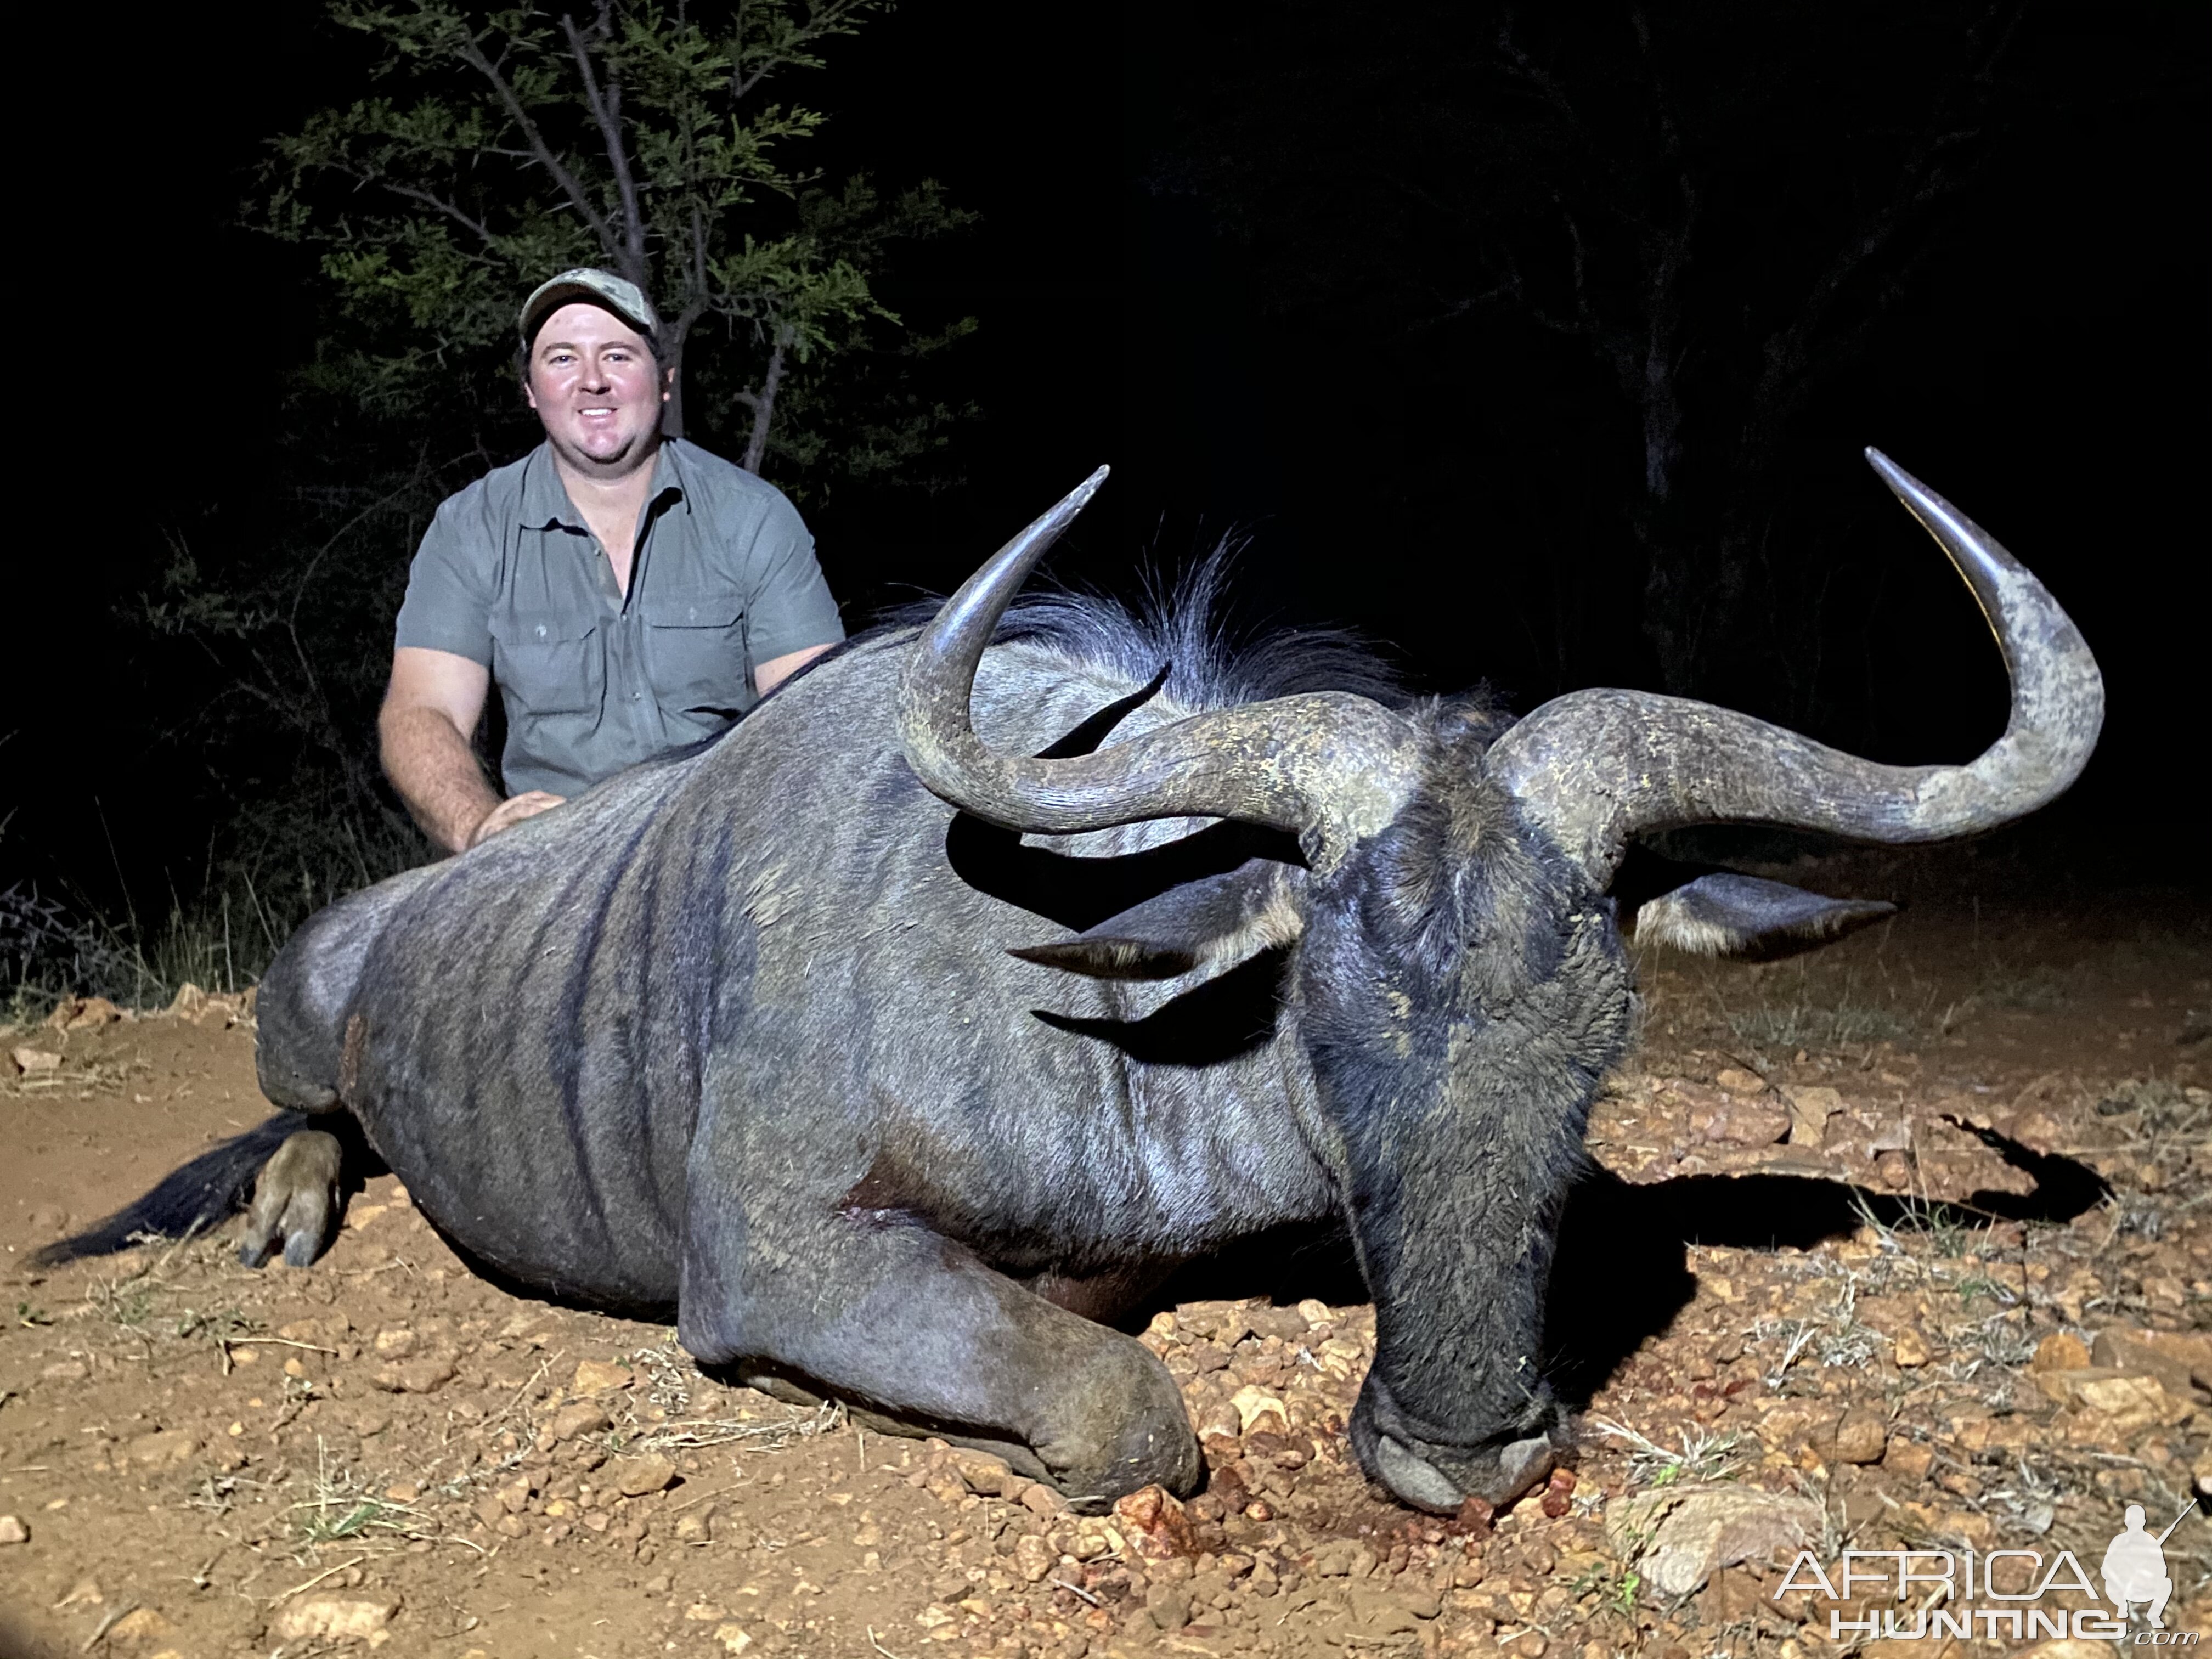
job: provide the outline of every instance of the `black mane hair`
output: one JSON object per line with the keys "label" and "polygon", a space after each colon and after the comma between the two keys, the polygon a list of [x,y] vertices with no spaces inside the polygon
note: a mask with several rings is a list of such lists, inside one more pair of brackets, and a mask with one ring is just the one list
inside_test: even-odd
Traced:
{"label": "black mane hair", "polygon": [[[1239,547],[1225,542],[1175,580],[1149,576],[1135,605],[1096,592],[1066,589],[1024,595],[1011,605],[994,632],[994,643],[1030,642],[1114,669],[1141,685],[1168,664],[1167,695],[1190,708],[1219,708],[1322,690],[1352,692],[1393,708],[1404,708],[1411,701],[1401,676],[1370,641],[1342,629],[1267,629],[1242,625],[1232,617],[1229,588]],[[892,629],[927,625],[944,603],[939,599],[922,599],[890,608],[866,638]]]}

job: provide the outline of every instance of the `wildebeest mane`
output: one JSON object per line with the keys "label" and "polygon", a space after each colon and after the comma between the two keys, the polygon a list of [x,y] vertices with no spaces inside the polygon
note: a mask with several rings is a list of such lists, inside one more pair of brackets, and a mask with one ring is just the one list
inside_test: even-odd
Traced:
{"label": "wildebeest mane", "polygon": [[[1228,592],[1238,549],[1226,543],[1176,578],[1156,574],[1146,580],[1133,605],[1112,595],[1069,587],[1026,596],[1010,607],[994,634],[994,644],[1030,643],[1109,670],[1141,686],[1165,664],[1171,671],[1162,694],[1188,708],[1220,708],[1306,692],[1340,690],[1397,708],[1410,700],[1401,677],[1371,643],[1351,630],[1331,628],[1264,628],[1247,625],[1232,613]],[[931,596],[893,607],[854,644],[891,630],[926,625],[944,600]]]}

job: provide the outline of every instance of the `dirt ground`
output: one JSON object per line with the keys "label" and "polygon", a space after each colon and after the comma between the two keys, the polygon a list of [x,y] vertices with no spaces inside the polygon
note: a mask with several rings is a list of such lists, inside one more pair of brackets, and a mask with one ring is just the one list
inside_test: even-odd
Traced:
{"label": "dirt ground", "polygon": [[[2078,1589],[2024,1603],[1990,1599],[2070,1549],[2094,1580],[2130,1502],[2165,1528],[2170,1630],[2212,1632],[2212,1528],[2186,1508],[2212,1481],[2212,927],[2171,896],[2132,894],[2044,913],[1934,896],[1821,955],[1759,967],[1651,961],[1644,1046],[1601,1100],[1553,1291],[1550,1361],[1579,1437],[1571,1468],[1503,1514],[1437,1521],[1384,1502],[1352,1464],[1342,1429],[1372,1349],[1372,1321],[1338,1251],[1277,1261],[1268,1297],[1181,1299],[1145,1332],[1184,1387],[1213,1477],[1188,1505],[1141,1493],[1109,1516],[1080,1520],[986,1458],[877,1435],[701,1377],[665,1329],[514,1297],[465,1272],[387,1176],[356,1195],[336,1245],[312,1270],[245,1270],[220,1237],[37,1273],[34,1247],[113,1208],[192,1152],[258,1120],[250,1008],[219,999],[135,1016],[72,1003],[0,1042],[0,1653],[203,1656],[369,1650],[461,1659],[755,1654],[815,1659],[1171,1654],[1765,1655],[2035,1653],[2075,1659],[2112,1645],[2006,1624],[2005,1608],[2092,1607]],[[1830,1571],[1843,1548],[2038,1552],[1979,1565],[1975,1595],[1861,1580],[1833,1602],[1790,1563],[1802,1548]],[[1968,1616],[1915,1641],[1906,1634],[1929,1607]]]}

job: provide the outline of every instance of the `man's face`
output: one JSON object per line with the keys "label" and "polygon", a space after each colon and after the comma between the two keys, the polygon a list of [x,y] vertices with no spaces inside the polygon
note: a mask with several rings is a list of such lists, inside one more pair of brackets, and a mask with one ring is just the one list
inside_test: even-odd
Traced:
{"label": "man's face", "polygon": [[540,326],[530,355],[528,397],[556,449],[568,464],[589,474],[621,474],[650,454],[668,389],[643,338],[619,319],[596,306],[576,301],[556,309]]}

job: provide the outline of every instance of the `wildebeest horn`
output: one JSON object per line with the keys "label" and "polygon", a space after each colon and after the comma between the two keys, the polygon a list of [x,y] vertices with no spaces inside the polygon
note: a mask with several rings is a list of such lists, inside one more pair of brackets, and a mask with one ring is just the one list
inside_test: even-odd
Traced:
{"label": "wildebeest horn", "polygon": [[1418,767],[1414,732],[1381,704],[1347,692],[1309,693],[1205,713],[1078,757],[1044,759],[993,752],[972,729],[969,699],[975,671],[1000,617],[1036,562],[1092,496],[1109,471],[1102,466],[1060,502],[1014,538],[949,600],[915,645],[902,684],[898,714],[908,762],[927,787],[956,806],[1006,830],[1067,834],[1163,817],[1219,816],[1294,831],[1317,867],[1328,867],[1351,843],[1387,825],[1411,792]]}
{"label": "wildebeest horn", "polygon": [[2073,783],[2093,750],[2103,718],[2103,683],[2094,659],[2072,622],[2037,579],[1976,524],[1874,449],[1867,459],[1950,556],[1990,622],[2011,678],[2012,703],[2005,734],[1966,766],[1892,767],[1856,758],[1752,717],[1688,700],[1621,690],[1577,690],[1546,703],[1511,729],[1488,751],[1486,771],[1516,797],[1524,813],[1601,884],[1608,879],[1634,835],[1698,823],[1736,822],[1813,829],[1863,841],[1899,843],[1954,838],[1993,828],[2046,804]]}

